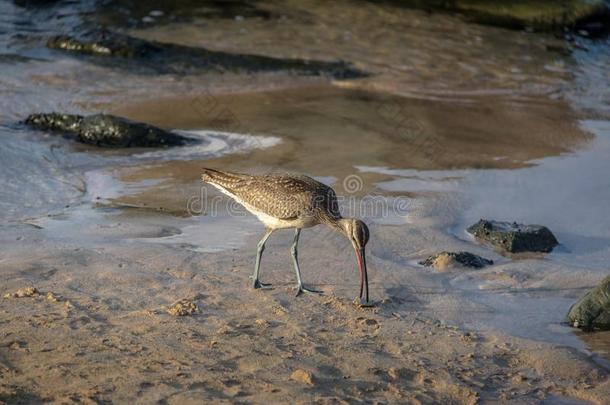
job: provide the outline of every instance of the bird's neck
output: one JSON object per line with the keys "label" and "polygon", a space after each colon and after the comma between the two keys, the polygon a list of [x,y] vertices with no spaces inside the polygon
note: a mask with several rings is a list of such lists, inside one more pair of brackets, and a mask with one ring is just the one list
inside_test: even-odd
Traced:
{"label": "bird's neck", "polygon": [[338,232],[346,236],[348,235],[348,227],[351,222],[351,219],[347,218],[337,217],[339,218],[329,218],[325,221],[324,222],[332,228]]}

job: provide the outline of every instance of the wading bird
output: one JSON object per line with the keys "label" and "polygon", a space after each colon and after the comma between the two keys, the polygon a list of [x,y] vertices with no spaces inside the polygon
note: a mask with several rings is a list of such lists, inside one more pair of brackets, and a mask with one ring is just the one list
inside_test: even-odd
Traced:
{"label": "wading bird", "polygon": [[252,175],[203,168],[202,181],[212,185],[242,205],[266,225],[266,232],[258,244],[254,272],[252,276],[254,288],[270,288],[270,284],[265,284],[259,281],[261,258],[265,244],[272,232],[278,229],[296,228],[291,252],[297,280],[297,296],[305,292],[321,292],[304,287],[302,281],[298,261],[298,252],[297,247],[301,229],[321,224],[327,225],[346,236],[351,243],[355,251],[360,273],[360,300],[363,305],[369,305],[368,279],[365,252],[365,247],[369,239],[369,230],[365,223],[357,219],[342,217],[339,211],[336,195],[333,189],[305,175],[280,174]]}

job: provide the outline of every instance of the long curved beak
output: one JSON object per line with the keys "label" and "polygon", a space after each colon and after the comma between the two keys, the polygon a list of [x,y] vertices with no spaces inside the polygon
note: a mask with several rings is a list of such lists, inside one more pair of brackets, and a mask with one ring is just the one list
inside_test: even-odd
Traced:
{"label": "long curved beak", "polygon": [[[360,299],[362,305],[369,305],[369,295],[368,278],[366,262],[365,249],[363,248],[356,248],[356,255],[358,263],[360,275]],[[364,301],[362,301],[364,292]]]}

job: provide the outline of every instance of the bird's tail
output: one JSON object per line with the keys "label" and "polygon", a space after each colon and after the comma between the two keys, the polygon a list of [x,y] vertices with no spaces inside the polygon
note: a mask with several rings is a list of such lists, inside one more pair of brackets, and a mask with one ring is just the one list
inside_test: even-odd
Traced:
{"label": "bird's tail", "polygon": [[202,168],[203,173],[202,174],[202,181],[205,182],[213,182],[215,177],[219,177],[218,176],[223,174],[223,173],[217,170],[209,168]]}
{"label": "bird's tail", "polygon": [[236,173],[227,172],[221,171],[215,169],[207,168],[203,168],[202,181],[212,184],[219,185],[223,187],[227,187],[229,185],[234,184],[244,179],[247,175]]}

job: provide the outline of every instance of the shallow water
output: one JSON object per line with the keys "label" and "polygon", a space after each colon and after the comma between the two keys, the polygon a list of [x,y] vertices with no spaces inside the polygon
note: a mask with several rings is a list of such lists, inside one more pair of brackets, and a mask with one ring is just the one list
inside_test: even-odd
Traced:
{"label": "shallow water", "polygon": [[[164,210],[187,216],[190,198],[201,194],[198,170],[203,164],[245,171],[296,170],[326,179],[340,193],[360,200],[373,192],[391,206],[397,200],[407,201],[408,212],[364,215],[377,235],[370,252],[373,284],[381,296],[422,300],[421,309],[471,329],[499,329],[518,336],[584,347],[579,337],[561,323],[569,305],[607,273],[610,259],[610,166],[609,40],[577,39],[581,48],[565,56],[566,43],[552,35],[527,33],[463,23],[459,18],[371,3],[333,2],[322,7],[313,2],[257,2],[256,11],[235,10],[221,17],[200,8],[187,18],[175,10],[164,10],[164,18],[151,16],[151,10],[125,8],[90,14],[94,2],[66,2],[24,9],[10,2],[0,3],[0,172],[2,226],[25,220],[44,228],[46,237],[82,244],[126,240],[135,244],[167,244],[208,254],[246,247],[261,229],[254,219],[227,215],[153,218],[152,232],[127,232],[120,227],[106,233],[98,224],[113,223],[124,214],[98,208],[105,205]],[[101,21],[139,37],[218,50],[328,60],[343,59],[372,74],[370,78],[332,83],[324,78],[295,77],[285,72],[258,75],[205,73],[162,74],[127,63],[120,66],[45,49],[46,36],[81,30],[93,21]],[[107,151],[81,145],[15,124],[29,114],[42,111],[89,113],[109,111],[176,130],[195,131],[204,139],[200,147],[162,150]],[[462,230],[481,217],[545,224],[556,234],[562,245],[546,257],[505,257],[472,242]],[[441,248],[476,250],[498,261],[498,266],[480,273],[433,275],[412,263]],[[350,190],[344,179],[358,175],[358,190]],[[128,209],[123,221],[152,221],[147,215],[130,217]],[[322,284],[325,277],[319,270],[310,276]],[[341,292],[341,272],[333,289]],[[595,339],[584,339],[595,349]]]}
{"label": "shallow water", "polygon": [[[456,237],[471,241],[465,229],[482,218],[544,224],[554,231],[561,245],[545,257],[562,263],[599,270],[601,274],[607,271],[606,265],[610,259],[610,219],[607,215],[610,198],[610,181],[606,174],[610,168],[610,123],[606,121],[589,121],[581,122],[583,129],[594,134],[596,138],[578,151],[531,162],[533,167],[508,170],[497,169],[483,170],[421,171],[368,167],[360,167],[360,172],[390,175],[393,179],[376,184],[381,190],[394,192],[451,193],[456,199],[441,199],[437,208],[443,212],[460,212],[455,219],[445,224]],[[444,206],[440,204],[454,204],[458,207]]]}
{"label": "shallow water", "polygon": [[[607,275],[610,258],[610,221],[609,216],[610,184],[606,174],[610,169],[610,122],[592,120],[580,122],[583,129],[595,134],[595,139],[576,152],[538,160],[533,167],[509,170],[418,171],[368,167],[358,168],[363,172],[391,175],[393,179],[376,184],[383,190],[395,192],[408,191],[428,192],[439,197],[431,197],[433,208],[426,215],[432,216],[436,226],[446,229],[457,238],[469,243],[476,243],[464,229],[483,218],[543,224],[551,228],[561,243],[551,254],[538,256],[516,255],[503,256],[487,251],[486,256],[494,259],[497,266],[513,262],[513,268],[504,270],[505,277],[494,276],[490,279],[487,273],[480,276],[475,272],[451,277],[450,285],[487,309],[482,312],[456,314],[454,318],[459,324],[477,329],[500,329],[512,335],[582,347],[581,337],[591,347],[598,347],[600,352],[607,357],[605,341],[609,333],[603,332],[596,338],[585,335],[576,335],[564,325],[565,315],[577,296],[582,294],[569,291],[578,279],[581,289],[591,288]],[[438,211],[446,214],[439,217]]]}

